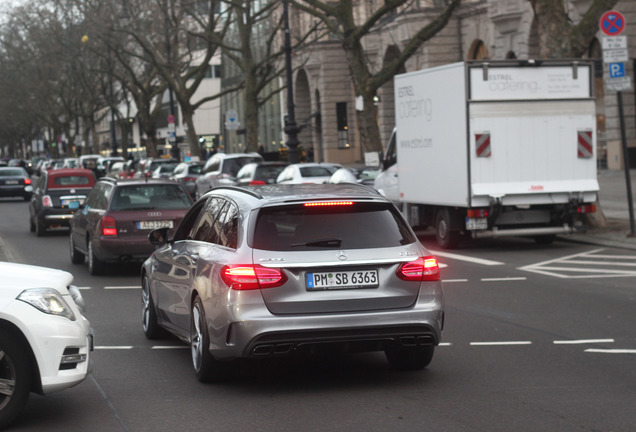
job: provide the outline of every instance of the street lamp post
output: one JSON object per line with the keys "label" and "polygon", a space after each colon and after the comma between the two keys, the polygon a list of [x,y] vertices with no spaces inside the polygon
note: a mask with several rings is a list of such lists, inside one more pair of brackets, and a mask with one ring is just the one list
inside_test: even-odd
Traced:
{"label": "street lamp post", "polygon": [[284,44],[287,88],[287,114],[285,118],[285,125],[284,130],[288,137],[286,144],[288,148],[288,161],[291,163],[299,163],[298,149],[299,145],[298,135],[299,129],[295,119],[295,110],[293,96],[293,76],[291,60],[291,44],[288,11],[288,0],[283,0],[283,14],[284,36]]}

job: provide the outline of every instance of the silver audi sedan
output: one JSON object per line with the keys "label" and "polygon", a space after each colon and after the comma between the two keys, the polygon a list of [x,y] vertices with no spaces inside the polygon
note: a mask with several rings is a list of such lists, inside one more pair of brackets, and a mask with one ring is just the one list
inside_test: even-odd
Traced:
{"label": "silver audi sedan", "polygon": [[195,203],[171,238],[165,228],[152,231],[148,239],[158,247],[142,268],[142,324],[145,335],[154,340],[169,331],[190,345],[195,373],[201,381],[219,381],[228,377],[234,359],[270,357],[327,350],[344,351],[384,351],[391,366],[399,370],[418,370],[431,363],[435,347],[440,341],[444,318],[444,304],[438,261],[421,244],[401,214],[392,203],[368,186],[353,184],[302,184],[298,185],[228,186],[214,188]]}

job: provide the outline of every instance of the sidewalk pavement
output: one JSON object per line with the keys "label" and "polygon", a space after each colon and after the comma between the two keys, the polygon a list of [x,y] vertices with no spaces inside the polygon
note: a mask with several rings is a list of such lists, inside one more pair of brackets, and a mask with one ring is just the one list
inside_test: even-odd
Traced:
{"label": "sidewalk pavement", "polygon": [[[592,219],[599,222],[592,225],[586,233],[580,233],[558,236],[563,240],[592,244],[607,247],[612,247],[636,250],[636,236],[631,236],[631,226],[628,205],[627,184],[624,170],[598,170],[600,212]],[[633,205],[636,200],[636,168],[629,171],[633,198]],[[634,205],[634,213],[636,216],[636,205]],[[607,220],[603,221],[603,216]]]}

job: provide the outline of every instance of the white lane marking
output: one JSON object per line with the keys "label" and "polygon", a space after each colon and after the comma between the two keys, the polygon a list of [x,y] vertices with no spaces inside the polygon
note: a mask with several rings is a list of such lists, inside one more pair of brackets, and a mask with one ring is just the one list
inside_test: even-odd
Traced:
{"label": "white lane marking", "polygon": [[95,346],[94,349],[99,350],[128,350],[133,349],[133,346]]}
{"label": "white lane marking", "polygon": [[482,278],[481,281],[484,282],[507,281],[526,280],[528,279],[525,277],[505,277],[503,278]]}
{"label": "white lane marking", "polygon": [[109,290],[116,290],[135,289],[139,289],[142,287],[140,286],[105,286],[104,289]]}
{"label": "white lane marking", "polygon": [[600,254],[604,249],[600,248],[580,253],[562,257],[537,263],[518,268],[519,270],[531,272],[564,279],[606,278],[613,277],[632,277],[636,276],[636,270],[630,270],[628,269],[636,267],[636,256],[622,256],[616,255]]}
{"label": "white lane marking", "polygon": [[468,282],[468,279],[442,279],[442,282],[445,283],[449,283],[464,282]]}
{"label": "white lane marking", "polygon": [[428,249],[433,255],[452,259],[470,262],[483,265],[489,266],[500,265],[504,265],[504,263],[485,259],[456,254],[450,253],[448,252],[436,251]]}
{"label": "white lane marking", "polygon": [[613,339],[582,339],[580,340],[556,340],[552,342],[555,344],[580,344],[601,343],[612,343],[616,341]]}
{"label": "white lane marking", "polygon": [[530,345],[533,343],[530,341],[499,341],[497,342],[471,342],[470,345],[473,346],[499,346],[520,345]]}
{"label": "white lane marking", "polygon": [[444,347],[450,346],[453,344],[451,343],[445,342],[447,343],[439,343],[438,346],[446,346]]}
{"label": "white lane marking", "polygon": [[585,352],[594,353],[598,353],[617,354],[636,354],[636,349],[586,349]]}
{"label": "white lane marking", "polygon": [[156,350],[161,350],[180,349],[189,349],[190,347],[191,346],[187,346],[183,345],[185,346],[152,346],[151,349]]}
{"label": "white lane marking", "polygon": [[449,266],[446,264],[442,263],[438,263],[439,268],[446,268]]}
{"label": "white lane marking", "polygon": [[79,290],[89,290],[92,288],[89,286],[85,286],[87,287],[78,287]]}

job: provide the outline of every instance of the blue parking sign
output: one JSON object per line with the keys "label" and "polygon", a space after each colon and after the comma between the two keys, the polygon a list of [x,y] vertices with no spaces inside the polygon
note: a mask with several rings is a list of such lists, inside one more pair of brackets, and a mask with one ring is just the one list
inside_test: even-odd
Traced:
{"label": "blue parking sign", "polygon": [[610,78],[614,78],[623,77],[625,76],[625,68],[624,63],[609,63],[609,72]]}

